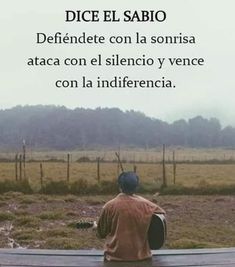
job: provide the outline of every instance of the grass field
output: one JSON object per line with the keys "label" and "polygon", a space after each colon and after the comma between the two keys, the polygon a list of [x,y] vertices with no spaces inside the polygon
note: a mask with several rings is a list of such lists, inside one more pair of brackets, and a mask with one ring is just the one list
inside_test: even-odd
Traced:
{"label": "grass field", "polygon": [[[92,196],[76,197],[72,195],[63,196],[25,195],[13,192],[0,195],[0,247],[14,247],[64,249],[89,249],[93,248],[102,249],[103,245],[103,240],[99,240],[96,236],[95,232],[91,230],[76,230],[75,223],[81,219],[90,221],[97,220],[100,213],[101,208],[105,202],[114,196]],[[214,247],[224,247],[235,246],[235,196],[155,196],[145,195],[146,198],[156,202],[165,209],[167,214],[168,234],[167,241],[165,245],[166,248],[191,248]]]}
{"label": "grass field", "polygon": [[[235,185],[235,164],[178,164],[176,171],[176,183],[189,187],[196,187],[204,184],[205,183],[211,185]],[[156,186],[160,186],[162,182],[162,164],[136,164],[137,168],[137,172],[141,179],[141,183]],[[97,163],[75,163],[70,164],[70,181],[72,182],[82,178],[87,180],[91,184],[95,183],[97,179]],[[53,162],[43,162],[44,182],[63,180],[66,180],[67,170],[67,164],[62,162],[55,163]],[[34,188],[38,188],[40,185],[40,167],[38,162],[26,163],[26,178],[29,179],[30,183]],[[117,163],[101,163],[100,168],[100,180],[112,180],[117,178]],[[0,180],[8,179],[13,180],[15,179],[15,167],[14,163],[0,163]],[[173,184],[173,169],[172,164],[166,164],[166,172],[168,184]],[[133,164],[123,164],[125,170],[133,170]]]}
{"label": "grass field", "polygon": [[[204,183],[222,185],[235,185],[235,150],[219,149],[198,149],[175,147],[166,148],[166,160],[171,162],[173,150],[175,151],[176,162],[178,162],[176,170],[176,183],[189,187],[193,186],[197,186]],[[111,162],[116,159],[115,154],[115,150],[91,150],[89,151],[75,151],[69,152],[71,154],[70,175],[70,181],[72,182],[81,178],[85,179],[91,184],[95,182],[97,178],[97,165],[95,161],[98,156],[104,161],[110,162],[101,162],[100,171],[101,180],[112,180],[116,178],[118,174],[117,163]],[[68,152],[55,151],[47,151],[35,152],[27,148],[26,158],[28,162],[26,164],[26,177],[30,182],[33,187],[38,188],[40,181],[40,161],[45,161],[49,160],[49,162],[43,162],[44,182],[53,181],[66,180],[67,172],[67,166],[66,161]],[[133,170],[133,165],[137,165],[137,172],[141,179],[142,183],[153,184],[159,186],[162,182],[162,148],[145,150],[143,149],[121,149],[121,158],[125,170]],[[15,179],[15,168],[14,161],[10,162],[1,162],[2,159],[14,160],[15,153],[11,152],[0,152],[0,181],[7,179],[11,180]],[[173,184],[173,167],[170,163],[166,165],[166,171],[168,184]],[[92,162],[75,162],[82,157],[88,157]],[[64,160],[64,162],[53,162],[53,160]],[[36,159],[37,162],[29,162]]]}
{"label": "grass field", "polygon": [[[33,194],[28,196],[21,193],[8,192],[0,196],[0,247],[15,247],[67,249],[94,248],[102,249],[103,241],[98,239],[92,230],[80,231],[74,227],[76,221],[81,219],[96,220],[104,203],[114,196],[94,195],[84,196],[66,195],[62,196]],[[156,201],[167,211],[168,231],[168,236],[165,248],[183,248],[222,247],[235,246],[235,195],[191,196],[155,195],[144,195],[151,200]],[[176,184],[188,187],[211,187],[215,185],[231,187],[235,185],[235,164],[233,163],[235,150],[201,150],[177,149],[176,154],[177,161],[185,161],[185,163],[177,163],[176,174]],[[70,166],[70,183],[83,179],[92,185],[97,183],[97,168],[96,157],[100,157],[109,162],[100,162],[100,181],[115,181],[118,174],[117,162],[111,162],[115,159],[114,151],[100,152],[96,151],[71,152],[72,158]],[[40,160],[42,160],[44,177],[43,184],[52,181],[66,181],[67,171],[66,152],[28,152],[26,160],[35,159],[39,162],[26,162],[26,178],[36,193],[40,188]],[[134,163],[137,167],[137,173],[140,177],[142,184],[157,188],[162,185],[162,178],[161,149],[153,151],[133,150],[121,152],[124,170],[133,170]],[[0,181],[8,180],[15,181],[15,162],[0,162]],[[173,166],[169,161],[166,165],[166,173],[168,185],[173,184]],[[14,153],[0,153],[0,158],[14,159]],[[75,162],[81,157],[88,157],[95,162]],[[167,150],[166,159],[172,160],[172,150]],[[65,162],[44,162],[52,159],[61,159]]]}
{"label": "grass field", "polygon": [[[197,160],[200,161],[221,160],[235,160],[235,149],[213,148],[196,148],[174,147],[166,147],[166,160],[171,160],[172,158],[173,151],[175,151],[176,159],[178,161],[193,161]],[[89,157],[89,159],[94,160],[98,157],[105,159],[103,160],[111,161],[116,159],[115,154],[119,149],[108,149],[86,150],[64,151],[53,151],[49,150],[39,151],[32,150],[31,148],[26,147],[27,155],[27,160],[44,160],[55,159],[66,160],[67,152],[71,154],[72,161],[76,161],[78,159],[82,157]],[[126,148],[121,148],[121,159],[125,161],[148,162],[161,162],[162,158],[162,146],[154,149]],[[23,153],[20,151],[0,151],[0,158],[10,159],[14,159],[16,153]]]}

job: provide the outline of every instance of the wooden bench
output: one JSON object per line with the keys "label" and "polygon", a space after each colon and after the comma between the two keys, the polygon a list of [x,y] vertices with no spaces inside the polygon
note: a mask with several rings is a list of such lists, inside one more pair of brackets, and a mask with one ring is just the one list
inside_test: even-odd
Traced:
{"label": "wooden bench", "polygon": [[235,267],[235,248],[223,248],[219,249],[193,249],[177,250],[167,249],[155,251],[152,251],[153,254],[152,261],[136,262],[111,262],[109,263],[103,262],[103,252],[98,250],[56,250],[8,249],[0,249],[0,267],[17,267],[21,266],[30,267],[28,266],[41,267],[49,266],[58,267],[73,267],[77,266],[88,267],[117,267],[121,266],[130,267],[142,267],[159,266],[163,267],[167,266],[176,267],[187,266],[194,267],[198,266],[211,267]]}

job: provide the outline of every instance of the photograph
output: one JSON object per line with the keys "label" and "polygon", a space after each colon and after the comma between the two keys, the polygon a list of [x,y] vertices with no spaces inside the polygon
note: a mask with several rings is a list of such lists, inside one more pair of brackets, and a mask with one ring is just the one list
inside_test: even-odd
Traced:
{"label": "photograph", "polygon": [[1,55],[0,66],[0,266],[117,267],[222,266],[230,267],[235,266],[235,82],[234,76],[235,48],[235,2],[231,0],[157,0],[141,1],[43,0],[39,1],[21,0],[2,1],[0,3],[0,51]]}

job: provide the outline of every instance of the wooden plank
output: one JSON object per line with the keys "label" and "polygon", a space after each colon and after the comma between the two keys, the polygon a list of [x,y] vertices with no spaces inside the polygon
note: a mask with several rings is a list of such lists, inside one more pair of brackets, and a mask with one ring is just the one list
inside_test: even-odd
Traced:
{"label": "wooden plank", "polygon": [[194,267],[198,266],[211,267],[211,266],[215,267],[220,266],[230,267],[235,266],[235,248],[223,248],[221,249],[200,249],[190,250],[165,250],[153,251],[153,257],[151,261],[133,262],[129,263],[125,262],[112,262],[108,263],[103,261],[103,252],[96,250],[41,250],[11,249],[0,249],[0,266],[3,267],[23,267],[21,266],[30,267],[66,267],[64,266],[73,267],[78,266],[89,267],[129,267],[160,267],[158,266],[167,267],[180,267],[187,266]]}

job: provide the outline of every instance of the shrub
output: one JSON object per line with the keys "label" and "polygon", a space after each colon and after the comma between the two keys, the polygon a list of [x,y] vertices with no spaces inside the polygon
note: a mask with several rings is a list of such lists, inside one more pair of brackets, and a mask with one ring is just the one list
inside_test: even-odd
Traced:
{"label": "shrub", "polygon": [[175,185],[170,185],[166,187],[161,187],[160,189],[160,193],[163,195],[183,195],[188,193],[188,188],[185,187],[179,184]]}
{"label": "shrub", "polygon": [[1,182],[0,183],[0,193],[3,193],[11,191],[16,192],[21,192],[26,194],[30,194],[34,192],[33,191],[28,181],[29,180],[15,181],[9,180],[5,180]]}
{"label": "shrub", "polygon": [[90,162],[91,161],[89,157],[85,156],[81,157],[75,162],[81,162],[79,163],[86,162]]}
{"label": "shrub", "polygon": [[43,187],[40,191],[41,193],[50,194],[57,194],[61,195],[68,194],[70,192],[69,185],[66,181],[51,181],[43,186]]}
{"label": "shrub", "polygon": [[89,189],[89,186],[87,180],[86,180],[82,178],[79,179],[71,184],[70,188],[70,192],[73,194],[78,194],[80,195],[88,193]]}
{"label": "shrub", "polygon": [[[115,194],[119,192],[117,182],[118,181],[115,180],[111,181],[102,181],[96,186],[97,187],[92,190],[97,191],[95,190],[99,191],[96,193],[105,194]],[[95,193],[97,192],[93,192],[91,193]]]}
{"label": "shrub", "polygon": [[159,187],[156,185],[145,183],[144,184],[140,184],[137,190],[138,193],[157,193],[155,192],[159,191]]}

